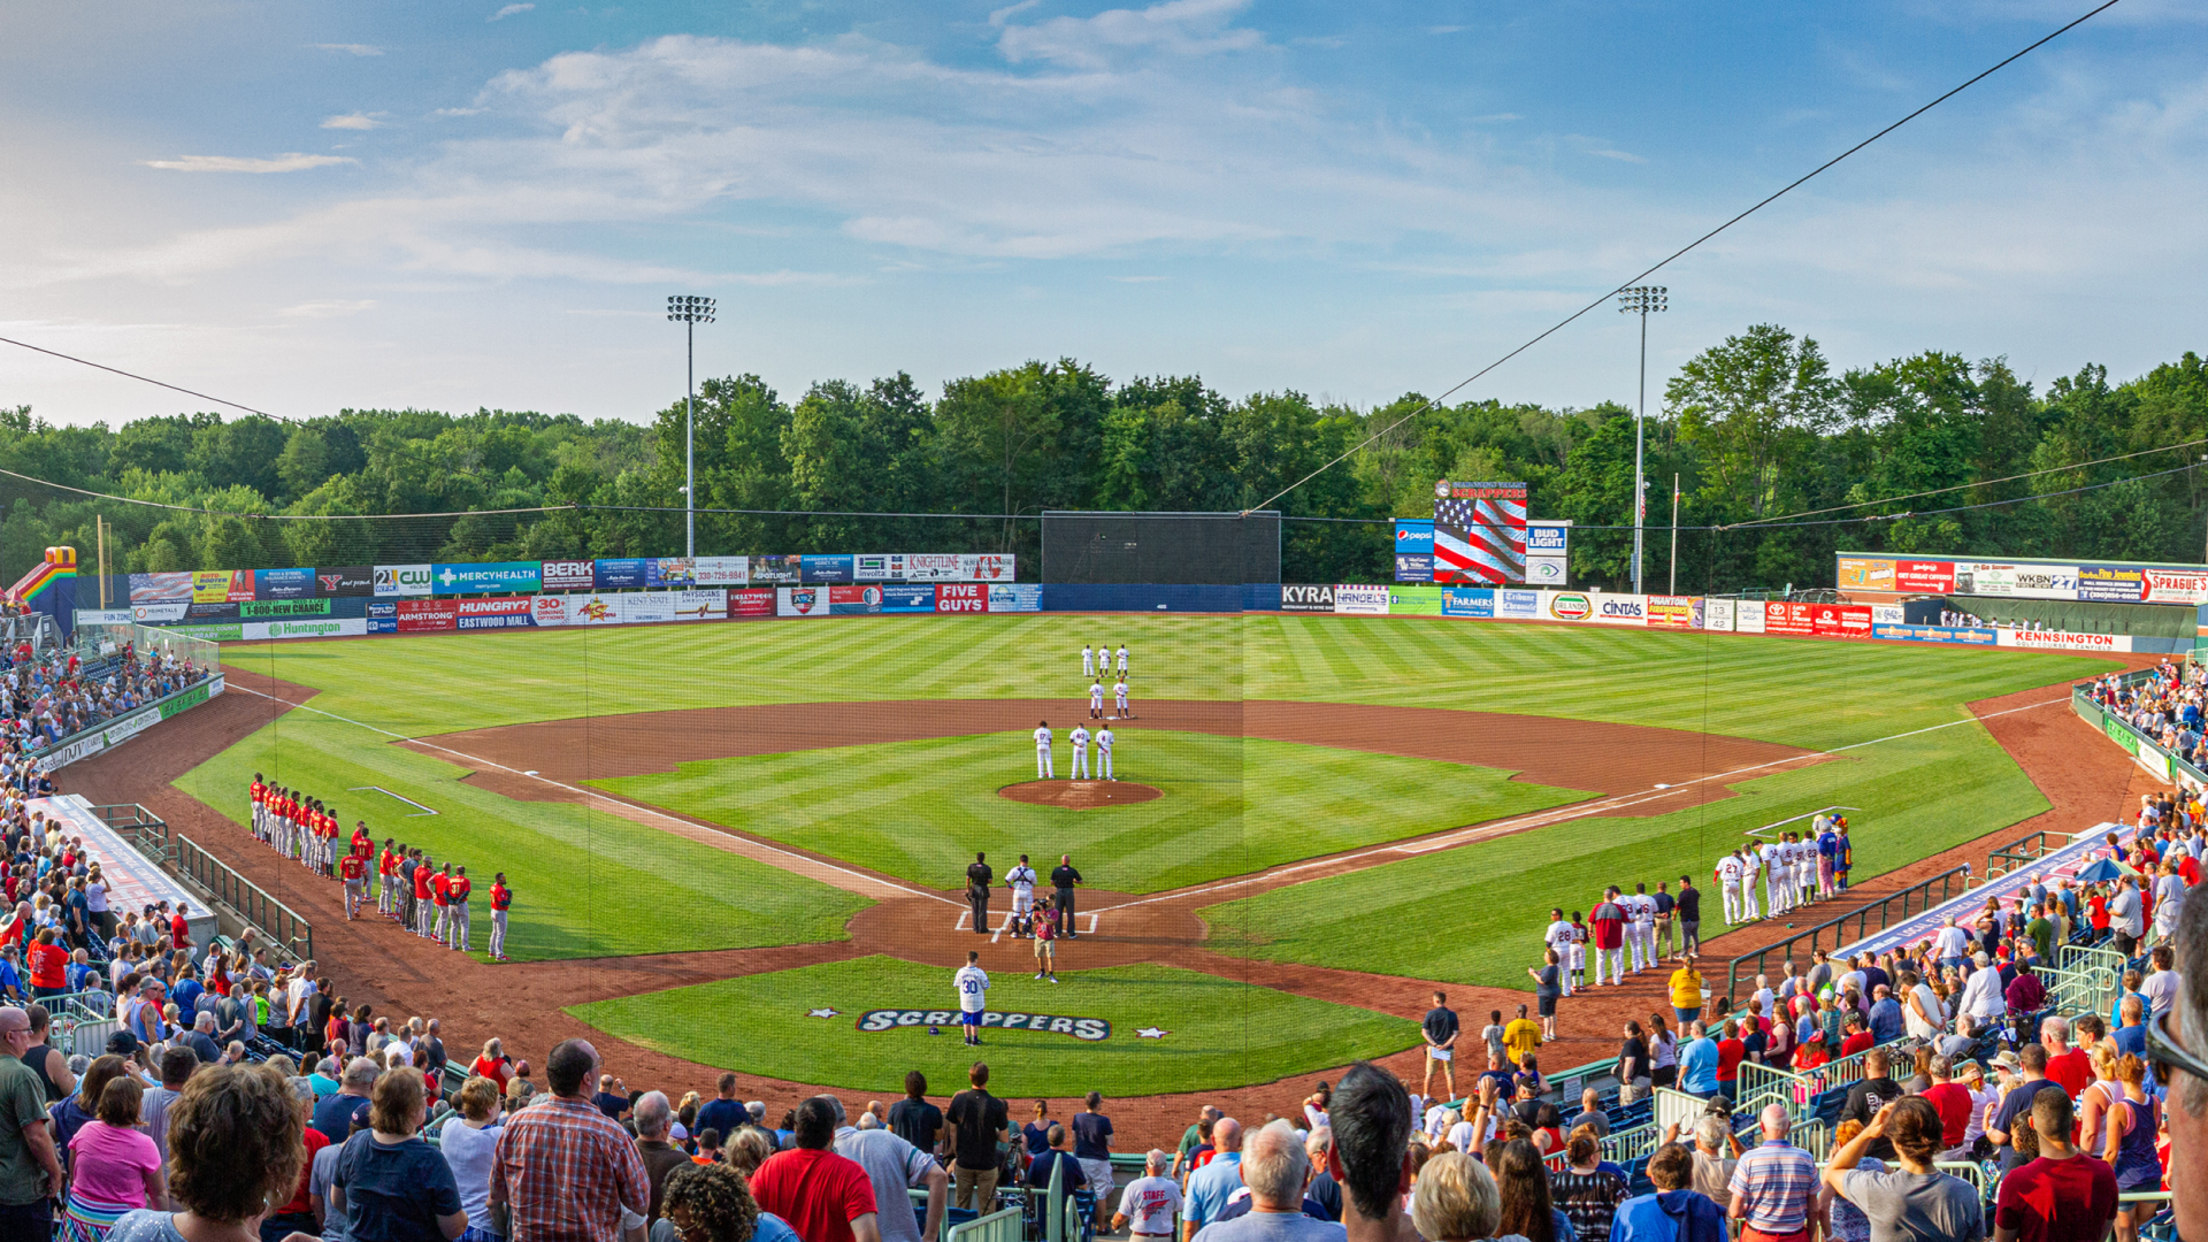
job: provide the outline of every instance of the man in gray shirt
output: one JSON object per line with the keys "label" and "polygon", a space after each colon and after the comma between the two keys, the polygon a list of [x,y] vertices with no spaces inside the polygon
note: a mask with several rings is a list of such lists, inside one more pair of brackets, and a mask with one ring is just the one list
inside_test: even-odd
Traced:
{"label": "man in gray shirt", "polygon": [[[862,1166],[872,1184],[877,1204],[877,1224],[882,1242],[937,1242],[950,1179],[943,1167],[930,1155],[886,1128],[857,1129],[849,1125],[842,1101],[833,1096],[823,1096],[837,1121],[832,1144],[835,1153]],[[921,1225],[910,1206],[907,1190],[924,1186],[928,1192],[925,1227]]]}
{"label": "man in gray shirt", "polygon": [[1246,1138],[1239,1174],[1250,1192],[1251,1210],[1246,1214],[1204,1226],[1195,1236],[1202,1242],[1346,1242],[1344,1225],[1317,1220],[1302,1213],[1303,1192],[1311,1171],[1305,1148],[1287,1121],[1276,1119]]}
{"label": "man in gray shirt", "polygon": [[[1980,1242],[1986,1232],[1978,1191],[1963,1181],[1932,1168],[1942,1141],[1943,1126],[1937,1107],[1918,1095],[1887,1103],[1866,1127],[1834,1156],[1821,1176],[1828,1186],[1869,1218],[1871,1242]],[[1883,1138],[1891,1142],[1899,1158],[1900,1170],[1872,1171],[1856,1167],[1874,1143]]]}
{"label": "man in gray shirt", "polygon": [[168,1158],[167,1143],[168,1139],[167,1110],[178,1096],[189,1077],[199,1068],[200,1060],[191,1048],[173,1044],[163,1051],[160,1061],[162,1086],[145,1090],[141,1104],[141,1122],[154,1140],[165,1165]]}

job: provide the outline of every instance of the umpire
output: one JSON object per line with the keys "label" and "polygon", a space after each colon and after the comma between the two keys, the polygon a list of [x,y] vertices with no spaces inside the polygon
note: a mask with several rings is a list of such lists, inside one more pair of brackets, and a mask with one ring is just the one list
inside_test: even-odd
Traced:
{"label": "umpire", "polygon": [[1077,938],[1073,922],[1075,906],[1075,885],[1081,881],[1080,873],[1070,864],[1070,855],[1062,855],[1060,864],[1051,872],[1051,879],[1054,890],[1054,905],[1059,915],[1060,936],[1065,939]]}
{"label": "umpire", "polygon": [[986,862],[985,852],[977,852],[975,862],[968,867],[966,873],[966,895],[972,913],[973,929],[978,934],[989,935],[988,903],[990,887],[993,877],[993,870]]}

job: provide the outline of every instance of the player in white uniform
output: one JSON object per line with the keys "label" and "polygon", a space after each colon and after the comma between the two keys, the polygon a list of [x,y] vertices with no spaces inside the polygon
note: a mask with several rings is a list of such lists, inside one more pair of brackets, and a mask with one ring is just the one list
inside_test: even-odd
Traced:
{"label": "player in white uniform", "polygon": [[1568,996],[1572,994],[1573,983],[1569,966],[1576,937],[1572,924],[1564,918],[1562,908],[1552,908],[1552,921],[1544,933],[1544,944],[1558,954],[1559,961],[1565,968],[1559,972],[1562,994]]}
{"label": "player in white uniform", "polygon": [[1121,716],[1131,716],[1128,698],[1128,686],[1123,673],[1114,687],[1116,710]]}
{"label": "player in white uniform", "polygon": [[1017,865],[1006,873],[1005,881],[1012,894],[1012,908],[1011,929],[1015,939],[1030,935],[1034,887],[1037,880],[1037,874],[1029,864],[1028,857],[1022,854]]}
{"label": "player in white uniform", "polygon": [[1806,905],[1815,900],[1816,884],[1816,847],[1814,842],[1807,834],[1795,833],[1793,847],[1795,864],[1793,889],[1796,905]]}
{"label": "player in white uniform", "polygon": [[1120,680],[1124,681],[1128,672],[1128,651],[1123,643],[1117,648],[1117,670]]}
{"label": "player in white uniform", "polygon": [[1092,719],[1102,719],[1104,712],[1104,688],[1101,681],[1094,681],[1090,690],[1090,710]]}
{"label": "player in white uniform", "polygon": [[1089,645],[1085,645],[1082,651],[1083,671],[1083,676],[1094,678],[1097,674],[1096,666],[1094,658],[1094,651]]}
{"label": "player in white uniform", "polygon": [[1655,953],[1655,902],[1645,891],[1646,883],[1637,883],[1635,894],[1621,899],[1629,915],[1627,932],[1634,972],[1638,974],[1658,964]]}
{"label": "player in white uniform", "polygon": [[1776,842],[1767,842],[1760,848],[1764,874],[1765,907],[1774,916],[1784,913],[1787,908],[1785,897],[1785,871],[1787,863],[1783,846]]}
{"label": "player in white uniform", "polygon": [[1075,780],[1088,780],[1087,746],[1091,736],[1085,726],[1078,724],[1069,734],[1073,760],[1070,779]]}
{"label": "player in white uniform", "polygon": [[1737,856],[1729,853],[1721,856],[1715,865],[1714,876],[1721,891],[1725,917],[1728,924],[1737,924],[1741,922],[1740,882],[1741,866]]}
{"label": "player in white uniform", "polygon": [[1097,773],[1100,778],[1108,781],[1115,780],[1112,758],[1114,735],[1107,725],[1100,729],[1095,736]]}
{"label": "player in white uniform", "polygon": [[1741,910],[1743,919],[1750,922],[1759,920],[1762,916],[1757,904],[1756,891],[1756,882],[1761,863],[1760,855],[1752,847],[1744,846],[1736,850],[1736,857],[1740,865],[1741,889]]}
{"label": "player in white uniform", "polygon": [[979,1036],[985,1005],[985,993],[990,985],[987,975],[978,965],[978,952],[969,951],[966,965],[955,972],[954,983],[958,996],[965,1043],[969,1046],[979,1046],[981,1042]]}
{"label": "player in white uniform", "polygon": [[1054,778],[1052,759],[1052,733],[1046,721],[1042,721],[1034,733],[1038,779]]}

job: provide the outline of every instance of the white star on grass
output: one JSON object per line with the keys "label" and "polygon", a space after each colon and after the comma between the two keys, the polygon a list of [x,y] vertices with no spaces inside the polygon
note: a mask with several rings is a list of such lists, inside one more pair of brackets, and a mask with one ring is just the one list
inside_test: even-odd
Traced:
{"label": "white star on grass", "polygon": [[825,1019],[839,1016],[839,1010],[825,1008],[813,1008],[808,1011],[808,1017]]}
{"label": "white star on grass", "polygon": [[1161,1039],[1170,1033],[1166,1030],[1152,1026],[1137,1030],[1138,1037],[1145,1039]]}

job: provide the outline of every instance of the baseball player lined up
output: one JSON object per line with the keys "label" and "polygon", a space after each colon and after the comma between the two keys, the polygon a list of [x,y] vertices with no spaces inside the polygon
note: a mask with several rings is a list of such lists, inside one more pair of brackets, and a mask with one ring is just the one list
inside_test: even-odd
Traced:
{"label": "baseball player lined up", "polygon": [[[1097,675],[1094,650],[1089,645],[1084,645],[1082,653],[1083,677],[1094,679]],[[1109,657],[1107,652],[1106,659],[1108,665]]]}
{"label": "baseball player lined up", "polygon": [[1052,732],[1046,721],[1040,722],[1033,734],[1036,748],[1037,779],[1048,779],[1054,777],[1052,758]]}
{"label": "baseball player lined up", "polygon": [[1078,725],[1068,734],[1072,750],[1072,762],[1071,780],[1088,780],[1088,745],[1091,738],[1086,726]]}
{"label": "baseball player lined up", "polygon": [[982,1042],[979,1035],[985,1004],[985,993],[989,986],[988,976],[978,965],[978,952],[970,951],[967,956],[967,964],[954,974],[954,986],[957,991],[965,1045],[978,1047]]}
{"label": "baseball player lined up", "polygon": [[1095,737],[1097,757],[1097,775],[1104,780],[1117,780],[1113,773],[1112,757],[1114,738],[1111,729],[1107,726],[1099,729]]}
{"label": "baseball player lined up", "polygon": [[1089,693],[1090,719],[1102,719],[1104,715],[1104,686],[1100,680],[1092,683]]}
{"label": "baseball player lined up", "polygon": [[1114,687],[1116,711],[1120,716],[1132,717],[1128,696],[1128,687],[1125,676],[1123,669]]}

